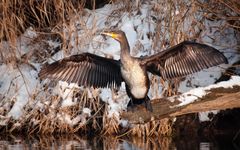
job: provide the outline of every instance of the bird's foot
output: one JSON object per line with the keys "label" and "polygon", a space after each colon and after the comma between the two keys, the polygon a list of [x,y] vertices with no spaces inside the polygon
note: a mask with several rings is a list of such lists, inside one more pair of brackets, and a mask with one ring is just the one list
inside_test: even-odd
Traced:
{"label": "bird's foot", "polygon": [[140,110],[142,106],[143,107],[147,110],[145,111],[153,112],[153,109],[151,104],[150,101],[145,101],[144,103],[140,104],[136,104],[130,103],[127,108],[127,111],[136,112],[139,108]]}
{"label": "bird's foot", "polygon": [[147,111],[152,112],[153,112],[153,110],[150,100],[146,100],[148,101],[145,101],[145,107]]}
{"label": "bird's foot", "polygon": [[128,113],[130,110],[132,113],[137,111],[138,107],[138,105],[136,104],[130,104],[132,105],[128,105],[127,109]]}

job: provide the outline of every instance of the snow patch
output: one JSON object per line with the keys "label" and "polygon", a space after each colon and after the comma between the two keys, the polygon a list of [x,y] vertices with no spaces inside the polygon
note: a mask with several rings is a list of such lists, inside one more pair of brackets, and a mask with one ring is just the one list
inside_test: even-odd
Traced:
{"label": "snow patch", "polygon": [[8,113],[8,117],[12,117],[15,119],[19,119],[23,114],[23,108],[32,98],[35,93],[35,91],[38,87],[39,83],[39,81],[37,78],[37,71],[33,70],[28,66],[16,67],[9,65],[2,64],[1,66],[0,64],[0,70],[4,70],[5,71],[0,73],[1,78],[0,79],[0,95],[4,95],[5,96],[5,100],[14,102],[13,106]]}
{"label": "snow patch", "polygon": [[79,86],[77,84],[73,83],[68,84],[67,82],[59,81],[57,86],[56,86],[54,93],[59,94],[62,99],[63,99],[61,107],[65,107],[75,105],[77,101],[77,99],[74,99],[74,91],[75,93],[76,89],[79,89]]}
{"label": "snow patch", "polygon": [[210,120],[209,115],[210,113],[215,115],[216,114],[220,111],[216,110],[214,111],[209,111],[203,112],[199,112],[198,115],[200,122],[209,121],[211,121],[211,118]]}
{"label": "snow patch", "polygon": [[207,91],[214,88],[221,88],[219,87],[228,88],[232,88],[234,86],[240,86],[240,76],[232,76],[230,80],[228,81],[223,81],[216,84],[210,85],[206,87],[201,87],[193,89],[185,93],[181,94],[178,98],[181,102],[178,106],[182,106],[193,102],[198,99],[201,98],[207,94],[209,93]]}

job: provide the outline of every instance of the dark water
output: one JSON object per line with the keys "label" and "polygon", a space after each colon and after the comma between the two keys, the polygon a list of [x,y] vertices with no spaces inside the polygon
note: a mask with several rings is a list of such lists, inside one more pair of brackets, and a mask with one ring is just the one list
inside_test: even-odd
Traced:
{"label": "dark water", "polygon": [[70,135],[47,136],[33,136],[11,135],[0,135],[0,150],[23,150],[42,149],[59,150],[57,149],[66,150],[72,150],[76,149],[81,150],[126,150],[156,150],[160,149],[165,150],[210,150],[231,150],[231,149],[235,150],[240,149],[240,138],[238,137],[233,140],[233,137],[216,137],[211,140],[196,138],[189,137],[185,137],[173,139],[169,137],[165,137],[161,138],[159,137],[143,139],[141,138],[128,138],[104,137],[96,137],[88,138],[75,134]]}

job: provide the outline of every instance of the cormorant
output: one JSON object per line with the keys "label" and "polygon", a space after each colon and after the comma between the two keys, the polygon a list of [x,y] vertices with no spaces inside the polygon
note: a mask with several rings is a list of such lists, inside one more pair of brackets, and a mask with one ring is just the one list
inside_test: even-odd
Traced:
{"label": "cormorant", "polygon": [[138,58],[130,55],[130,48],[125,33],[119,30],[114,30],[110,31],[105,31],[101,34],[111,37],[119,42],[121,47],[120,60],[117,60],[106,58],[89,53],[84,53],[71,56],[55,62],[42,68],[39,74],[40,78],[47,78],[66,81],[69,83],[78,83],[79,85],[98,88],[107,87],[112,88],[116,88],[120,87],[122,82],[125,82],[127,94],[131,99],[130,103],[135,104],[145,101],[146,108],[151,111],[152,109],[149,99],[148,94],[150,84],[147,72],[151,72],[152,74],[160,76],[166,80],[185,76],[201,70],[207,68],[224,63],[228,63],[226,57],[216,49],[207,45],[188,41],[185,41],[175,46],[160,52],[154,55]]}

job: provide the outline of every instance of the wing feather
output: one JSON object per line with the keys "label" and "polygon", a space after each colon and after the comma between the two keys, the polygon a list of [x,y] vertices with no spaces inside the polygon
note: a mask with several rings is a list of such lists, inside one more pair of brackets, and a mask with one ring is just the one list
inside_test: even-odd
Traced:
{"label": "wing feather", "polygon": [[106,58],[92,54],[88,53],[82,53],[84,54],[74,55],[60,60],[48,65],[46,65],[41,69],[39,75],[41,79],[46,78],[66,81],[70,83],[77,83],[80,85],[86,86],[101,87],[108,87],[112,88],[115,84],[117,88],[121,86],[122,79],[120,69],[120,62],[116,60]]}
{"label": "wing feather", "polygon": [[193,42],[185,41],[173,47],[159,53],[142,59],[142,65],[145,65],[148,71],[154,74],[156,74],[162,76],[162,77],[167,79],[171,79],[179,77],[183,77],[190,74],[197,72],[203,69],[218,65],[224,63],[228,63],[228,62],[225,56],[220,52],[216,49],[207,45]]}
{"label": "wing feather", "polygon": [[96,83],[96,65],[94,63],[92,70],[92,78],[91,81],[92,79],[91,87],[92,85],[95,89],[94,83]]}
{"label": "wing feather", "polygon": [[75,73],[74,71],[70,82],[74,83],[78,83],[78,72],[80,71],[80,67],[81,66],[77,65],[75,71]]}
{"label": "wing feather", "polygon": [[78,82],[75,83],[78,83],[79,85],[83,85],[84,72],[85,74],[86,71],[86,67],[84,67],[84,63],[86,62],[81,62],[79,68],[80,66],[80,69],[78,73],[77,72],[78,76]]}
{"label": "wing feather", "polygon": [[69,81],[67,80],[71,81],[69,79],[71,76],[73,72],[76,68],[74,67],[69,67],[68,72],[67,70],[64,76],[62,77],[65,77],[61,79],[64,80]]}
{"label": "wing feather", "polygon": [[83,62],[81,68],[82,66],[81,72],[82,73],[78,75],[80,75],[80,79],[78,84],[81,85],[85,86],[84,80],[86,72],[87,72],[87,62],[83,61],[85,62]]}

